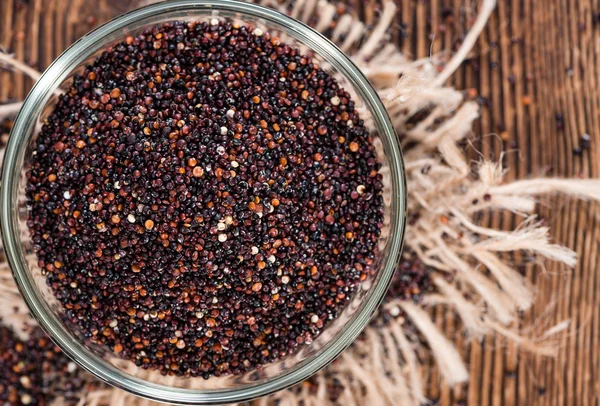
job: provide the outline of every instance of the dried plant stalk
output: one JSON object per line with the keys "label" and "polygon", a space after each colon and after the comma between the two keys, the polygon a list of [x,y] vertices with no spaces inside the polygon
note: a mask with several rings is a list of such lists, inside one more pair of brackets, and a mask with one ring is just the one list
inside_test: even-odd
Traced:
{"label": "dried plant stalk", "polygon": [[18,112],[22,106],[22,102],[16,102],[14,103],[0,104],[0,121],[14,117]]}

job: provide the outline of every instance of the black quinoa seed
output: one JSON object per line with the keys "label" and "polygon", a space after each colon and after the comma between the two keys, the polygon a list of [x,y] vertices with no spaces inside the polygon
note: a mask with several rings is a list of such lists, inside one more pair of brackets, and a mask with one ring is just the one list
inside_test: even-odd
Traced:
{"label": "black quinoa seed", "polygon": [[586,150],[590,148],[591,144],[591,137],[588,133],[585,133],[581,136],[580,141],[580,147]]}
{"label": "black quinoa seed", "polygon": [[39,328],[33,329],[28,340],[20,340],[10,328],[0,324],[0,405],[50,405],[55,398],[62,398],[66,404],[78,404],[80,393],[86,383],[87,375],[63,354],[44,334]]}
{"label": "black quinoa seed", "polygon": [[63,303],[66,317],[78,326],[89,340],[106,346],[141,367],[160,370],[161,374],[208,377],[248,371],[283,357],[310,343],[350,300],[358,285],[375,271],[378,239],[383,222],[382,180],[370,136],[354,108],[350,95],[308,57],[262,31],[238,25],[176,22],[129,38],[102,53],[81,75],[75,76],[72,88],[58,102],[41,131],[28,175],[29,228],[38,260],[56,297]]}

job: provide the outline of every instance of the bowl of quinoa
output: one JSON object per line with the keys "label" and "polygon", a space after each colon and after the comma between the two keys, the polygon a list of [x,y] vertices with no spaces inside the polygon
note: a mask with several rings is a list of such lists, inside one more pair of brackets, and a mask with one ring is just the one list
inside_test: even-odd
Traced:
{"label": "bowl of quinoa", "polygon": [[238,402],[261,396],[302,381],[329,363],[356,338],[383,297],[398,262],[405,222],[405,187],[401,154],[391,122],[373,88],[348,58],[327,39],[301,23],[264,7],[232,1],[178,1],[149,6],[119,17],[82,38],[53,63],[31,91],[13,127],[4,162],[0,205],[7,256],[26,302],[42,327],[68,356],[102,380],[143,397],[172,403],[205,404]]}

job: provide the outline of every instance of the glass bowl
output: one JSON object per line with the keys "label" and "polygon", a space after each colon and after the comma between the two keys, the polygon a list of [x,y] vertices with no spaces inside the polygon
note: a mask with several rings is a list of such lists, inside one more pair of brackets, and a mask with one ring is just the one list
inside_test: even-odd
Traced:
{"label": "glass bowl", "polygon": [[[96,29],[79,40],[55,60],[33,87],[16,119],[6,150],[3,166],[0,200],[0,221],[5,250],[16,281],[31,312],[45,331],[68,356],[103,381],[142,397],[164,402],[183,404],[213,404],[241,402],[277,391],[304,380],[325,366],[350,345],[368,323],[385,294],[399,260],[405,227],[406,190],[402,157],[397,138],[384,106],[365,77],[346,55],[322,35],[302,23],[271,9],[247,3],[229,0],[182,0],[156,4],[127,13]],[[132,35],[165,22],[177,20],[209,20],[214,18],[246,23],[278,36],[284,41],[310,55],[323,68],[329,71],[353,97],[364,121],[368,123],[377,151],[384,183],[385,224],[380,240],[375,275],[363,282],[338,318],[328,324],[323,332],[310,344],[286,358],[238,376],[213,377],[209,379],[170,377],[136,367],[134,363],[119,358],[107,349],[87,342],[74,326],[65,323],[61,317],[62,308],[45,282],[32,248],[27,227],[27,210],[25,194],[26,174],[34,143],[43,122],[52,110],[58,94],[68,88],[74,74],[78,73],[107,47]]]}

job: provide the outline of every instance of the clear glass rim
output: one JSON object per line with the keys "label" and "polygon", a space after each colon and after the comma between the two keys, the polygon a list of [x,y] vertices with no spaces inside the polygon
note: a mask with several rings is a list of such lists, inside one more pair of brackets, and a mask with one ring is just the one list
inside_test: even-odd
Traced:
{"label": "clear glass rim", "polygon": [[[119,16],[81,38],[58,57],[43,74],[28,95],[15,121],[6,149],[3,163],[0,196],[0,226],[7,258],[15,280],[32,314],[53,341],[74,361],[101,380],[142,397],[163,402],[182,404],[216,404],[241,402],[269,394],[302,381],[330,363],[360,334],[383,299],[393,276],[402,248],[406,219],[406,186],[404,166],[401,151],[393,126],[383,105],[376,92],[362,73],[344,53],[325,37],[303,23],[272,9],[235,0],[176,0],[147,6]],[[239,388],[205,390],[178,388],[151,383],[123,373],[113,366],[99,363],[82,344],[73,341],[59,321],[47,311],[47,306],[36,293],[35,283],[27,268],[19,236],[16,201],[18,193],[19,178],[29,135],[33,125],[31,118],[38,117],[51,95],[72,69],[92,54],[97,43],[137,21],[179,11],[208,10],[234,12],[284,26],[298,39],[323,56],[350,81],[369,108],[380,136],[386,140],[391,148],[386,153],[391,172],[392,192],[389,254],[380,270],[379,281],[371,289],[371,293],[355,318],[345,325],[339,334],[318,353],[288,371],[263,382]]]}

